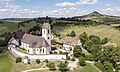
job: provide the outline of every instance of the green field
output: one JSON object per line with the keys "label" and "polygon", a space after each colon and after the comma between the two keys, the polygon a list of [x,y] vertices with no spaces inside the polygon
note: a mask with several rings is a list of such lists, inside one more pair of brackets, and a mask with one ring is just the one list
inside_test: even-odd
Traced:
{"label": "green field", "polygon": [[[72,71],[68,71],[71,72],[99,72],[101,71],[92,65],[93,64],[86,63],[86,66],[82,67],[78,67],[74,70]],[[31,71],[34,72],[50,72],[49,70],[42,70],[40,71]],[[54,72],[61,72],[57,70],[55,71]],[[54,71],[51,71],[52,72]]]}
{"label": "green field", "polygon": [[86,66],[84,67],[79,67],[74,70],[74,72],[99,72],[101,71],[92,65],[93,64],[86,63]]}
{"label": "green field", "polygon": [[12,67],[12,63],[8,57],[6,53],[0,53],[0,72],[10,72],[10,71]]}
{"label": "green field", "polygon": [[30,24],[26,23],[24,28],[23,26],[22,28],[22,26],[18,28],[17,25],[19,25],[15,22],[5,22],[4,24],[0,24],[0,35],[6,32],[12,32],[10,33],[15,32],[22,29],[23,31],[27,31],[31,28],[37,24],[33,21],[29,23]]}
{"label": "green field", "polygon": [[85,32],[90,35],[94,35],[98,36],[102,39],[106,37],[112,40],[112,42],[113,42],[119,46],[120,48],[120,30],[118,30],[111,26],[101,25],[102,26],[90,27],[76,27],[78,26],[72,27],[56,27],[55,29],[59,30],[62,36],[62,37],[69,33],[73,30],[75,31],[77,36],[80,36],[78,35],[82,33]]}

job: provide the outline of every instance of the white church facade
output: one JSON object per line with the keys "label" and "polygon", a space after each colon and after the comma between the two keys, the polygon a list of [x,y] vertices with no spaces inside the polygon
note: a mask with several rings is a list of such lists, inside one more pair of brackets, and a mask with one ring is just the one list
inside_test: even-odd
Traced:
{"label": "white church facade", "polygon": [[37,36],[29,34],[25,34],[27,33],[23,34],[23,35],[20,40],[20,41],[16,39],[15,39],[12,37],[8,44],[10,45],[8,46],[16,47],[19,45],[17,44],[21,44],[19,46],[20,48],[24,48],[28,54],[35,54],[33,55],[42,54],[50,54],[51,48],[51,28],[49,23],[44,23],[42,27],[42,36]]}

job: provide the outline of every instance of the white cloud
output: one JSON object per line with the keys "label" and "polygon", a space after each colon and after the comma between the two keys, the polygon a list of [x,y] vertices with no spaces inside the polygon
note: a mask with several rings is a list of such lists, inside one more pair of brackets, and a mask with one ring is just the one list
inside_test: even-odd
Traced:
{"label": "white cloud", "polygon": [[57,6],[62,7],[67,6],[75,6],[75,3],[68,2],[64,2],[62,3],[58,3],[54,5]]}
{"label": "white cloud", "polygon": [[0,2],[9,2],[11,0],[0,0]]}
{"label": "white cloud", "polygon": [[116,16],[120,15],[120,7],[113,7],[115,8],[110,8],[102,9],[103,13],[113,15],[118,15]]}
{"label": "white cloud", "polygon": [[80,0],[80,4],[93,4],[97,3],[98,0]]}
{"label": "white cloud", "polygon": [[80,0],[76,2],[71,3],[73,2],[68,2],[58,3],[54,5],[60,7],[71,6],[75,6],[85,4],[96,4],[98,0]]}
{"label": "white cloud", "polygon": [[106,6],[110,6],[110,4],[105,4]]}

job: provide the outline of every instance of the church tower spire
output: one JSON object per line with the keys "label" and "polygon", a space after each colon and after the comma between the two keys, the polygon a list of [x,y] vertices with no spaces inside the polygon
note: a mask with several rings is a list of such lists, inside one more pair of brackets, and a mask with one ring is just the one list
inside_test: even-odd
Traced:
{"label": "church tower spire", "polygon": [[46,38],[45,39],[49,44],[50,46],[51,44],[51,28],[49,23],[44,23],[42,27],[42,37]]}

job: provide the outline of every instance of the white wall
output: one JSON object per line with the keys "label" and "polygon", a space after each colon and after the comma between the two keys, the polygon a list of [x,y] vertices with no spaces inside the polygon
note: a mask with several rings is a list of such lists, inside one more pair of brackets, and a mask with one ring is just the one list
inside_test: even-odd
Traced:
{"label": "white wall", "polygon": [[65,50],[70,51],[70,48],[68,47],[71,47],[73,51],[74,47],[71,45],[63,44],[63,48],[64,46]]}
{"label": "white wall", "polygon": [[81,41],[79,39],[77,45],[82,45]]}
{"label": "white wall", "polygon": [[[49,55],[30,55],[30,54],[25,54],[25,53],[20,52],[13,48],[11,48],[11,51],[12,51],[11,53],[13,53],[13,55],[15,55],[17,57],[19,56],[20,57],[28,56],[29,57],[29,59],[54,59],[54,60],[62,60],[62,59],[66,59],[66,55],[55,55],[55,54],[49,54]],[[10,49],[10,47],[7,48]],[[15,55],[15,54],[17,54],[17,55]],[[16,53],[14,54],[14,53]]]}
{"label": "white wall", "polygon": [[15,38],[11,43],[16,44],[14,45],[19,45],[19,43]]}

